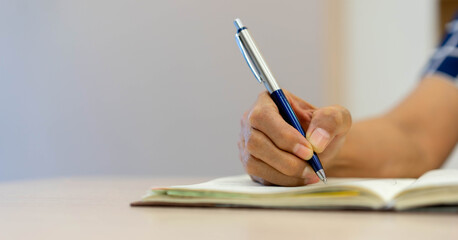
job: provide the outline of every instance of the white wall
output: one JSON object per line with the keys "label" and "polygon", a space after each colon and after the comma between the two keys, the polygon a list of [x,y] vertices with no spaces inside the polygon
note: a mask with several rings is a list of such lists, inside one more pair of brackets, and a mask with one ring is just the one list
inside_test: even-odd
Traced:
{"label": "white wall", "polygon": [[381,113],[389,109],[406,96],[420,80],[421,72],[428,60],[437,43],[436,10],[436,1],[430,0],[406,0],[402,1],[390,0],[382,1],[350,0],[344,5],[344,20],[345,31],[343,48],[344,54],[344,102],[350,109],[355,118],[359,119]]}
{"label": "white wall", "polygon": [[[297,1],[207,1],[48,0],[0,0],[0,180],[68,175],[109,174],[188,175],[223,175],[241,173],[236,145],[239,129],[239,117],[252,103],[262,86],[257,84],[241,57],[234,40],[233,18],[240,17],[250,28],[281,85],[318,106],[331,102],[322,96],[330,89],[324,89],[323,76],[326,66],[323,57],[323,3],[317,0]],[[348,107],[356,120],[385,111],[398,101],[417,83],[419,74],[436,43],[434,26],[435,2],[426,0],[385,1],[349,0],[344,2],[344,23],[346,35],[341,47],[345,63],[343,97],[339,103]]]}
{"label": "white wall", "polygon": [[67,0],[1,0],[0,5],[0,180],[68,175],[107,174],[190,175],[224,175],[242,172],[236,145],[239,129],[239,119],[243,111],[249,107],[263,87],[257,83],[243,60],[234,40],[235,28],[231,21],[239,16],[250,28],[281,85],[319,106],[323,104],[321,74],[319,66],[321,55],[321,4],[319,0],[296,1],[189,1]]}

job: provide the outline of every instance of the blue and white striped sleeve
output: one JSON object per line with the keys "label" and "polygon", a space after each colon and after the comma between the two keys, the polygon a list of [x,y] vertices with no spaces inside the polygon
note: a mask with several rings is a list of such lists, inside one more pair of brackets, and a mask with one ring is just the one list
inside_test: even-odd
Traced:
{"label": "blue and white striped sleeve", "polygon": [[447,32],[445,37],[443,41],[434,54],[428,64],[424,75],[438,74],[445,75],[449,79],[455,82],[458,87],[458,11],[455,15],[454,20],[447,24]]}

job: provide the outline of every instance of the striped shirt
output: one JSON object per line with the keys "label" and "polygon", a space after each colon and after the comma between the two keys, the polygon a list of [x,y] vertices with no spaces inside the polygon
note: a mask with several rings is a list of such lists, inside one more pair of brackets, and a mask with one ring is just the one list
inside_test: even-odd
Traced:
{"label": "striped shirt", "polygon": [[425,75],[435,74],[439,74],[444,75],[448,78],[454,81],[458,85],[458,11],[454,18],[451,22],[447,24],[446,28],[447,32],[444,39],[431,58],[426,68]]}

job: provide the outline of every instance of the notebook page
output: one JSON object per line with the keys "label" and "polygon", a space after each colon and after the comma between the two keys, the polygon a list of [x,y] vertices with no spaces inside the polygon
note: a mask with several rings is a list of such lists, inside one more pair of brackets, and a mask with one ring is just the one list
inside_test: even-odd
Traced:
{"label": "notebook page", "polygon": [[240,176],[223,177],[199,184],[174,186],[167,189],[176,189],[200,191],[207,191],[226,192],[233,193],[250,194],[254,195],[259,194],[277,194],[301,192],[311,192],[320,191],[328,189],[334,189],[345,183],[354,181],[359,179],[345,178],[329,178],[327,184],[320,182],[306,186],[292,187],[270,186],[264,186],[258,183],[252,181],[248,175],[238,175]]}
{"label": "notebook page", "polygon": [[220,178],[207,182],[199,184],[178,186],[171,187],[168,189],[174,189],[198,191],[208,191],[225,192],[251,195],[262,194],[285,194],[298,192],[307,193],[322,191],[356,190],[369,191],[376,194],[386,201],[388,201],[393,196],[408,186],[413,183],[414,179],[366,179],[344,178],[329,178],[327,185],[321,182],[305,186],[297,187],[264,186],[260,184],[253,182],[248,175]]}
{"label": "notebook page", "polygon": [[438,170],[433,170],[429,171],[423,175],[408,188],[407,190],[412,190],[416,189],[433,187],[450,186],[458,186],[458,169],[436,169]]}
{"label": "notebook page", "polygon": [[173,186],[168,189],[177,189],[203,191],[210,191],[225,192],[247,194],[272,194],[287,193],[299,191],[306,189],[311,188],[311,186],[318,187],[323,184],[318,183],[313,185],[297,187],[264,186],[252,181],[248,175],[238,175],[240,176],[223,177],[199,184],[189,185]]}
{"label": "notebook page", "polygon": [[398,194],[395,198],[395,203],[394,207],[399,210],[412,208],[432,206],[437,205],[458,205],[458,169],[441,169],[439,170],[433,170],[428,172],[423,175],[414,183],[404,191]]}
{"label": "notebook page", "polygon": [[398,179],[372,179],[356,181],[351,183],[352,186],[359,187],[365,189],[370,189],[370,191],[376,194],[382,198],[387,203],[391,201],[394,197],[396,195],[404,190],[410,186],[415,182],[415,179],[405,178]]}

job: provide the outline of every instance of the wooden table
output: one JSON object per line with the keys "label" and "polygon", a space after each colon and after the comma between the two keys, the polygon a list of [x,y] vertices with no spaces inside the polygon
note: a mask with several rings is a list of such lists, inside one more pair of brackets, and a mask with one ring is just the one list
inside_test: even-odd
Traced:
{"label": "wooden table", "polygon": [[300,211],[278,210],[234,209],[169,208],[130,207],[129,203],[139,199],[148,187],[196,183],[204,179],[179,179],[118,177],[94,177],[68,178],[6,182],[0,183],[0,239],[166,239],[339,239],[435,239],[439,240],[458,239],[458,214],[423,213],[408,213],[349,211]]}

